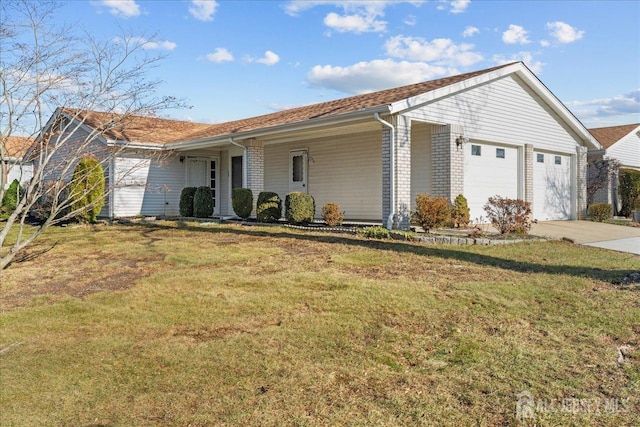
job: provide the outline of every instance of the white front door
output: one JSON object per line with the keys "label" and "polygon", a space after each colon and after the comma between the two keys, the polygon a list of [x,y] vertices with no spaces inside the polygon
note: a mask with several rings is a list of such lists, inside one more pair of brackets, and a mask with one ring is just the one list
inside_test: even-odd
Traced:
{"label": "white front door", "polygon": [[308,192],[308,153],[306,149],[302,150],[290,151],[289,172],[289,192]]}
{"label": "white front door", "polygon": [[212,158],[208,159],[187,159],[187,178],[186,187],[194,187],[207,186],[211,188],[214,201],[214,213],[218,213],[219,205],[217,201],[218,195],[217,187],[218,179],[218,158]]}

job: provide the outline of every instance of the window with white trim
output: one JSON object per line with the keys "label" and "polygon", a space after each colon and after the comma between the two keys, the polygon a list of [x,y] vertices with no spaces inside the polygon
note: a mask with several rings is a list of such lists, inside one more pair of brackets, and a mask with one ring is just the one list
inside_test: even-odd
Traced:
{"label": "window with white trim", "polygon": [[481,156],[481,146],[477,145],[471,145],[471,155],[476,156]]}

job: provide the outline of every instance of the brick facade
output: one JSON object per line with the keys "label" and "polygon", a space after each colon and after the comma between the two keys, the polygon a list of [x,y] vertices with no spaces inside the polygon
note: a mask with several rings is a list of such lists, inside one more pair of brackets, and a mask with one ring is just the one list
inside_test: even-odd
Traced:
{"label": "brick facade", "polygon": [[243,183],[244,187],[249,188],[253,194],[253,205],[252,216],[255,216],[256,212],[256,205],[258,196],[264,189],[264,146],[262,141],[254,139],[250,139],[243,142],[243,144],[246,148],[245,152],[247,157],[245,165],[247,169],[245,173],[246,178],[246,182]]}
{"label": "brick facade", "polygon": [[464,128],[460,125],[451,124],[438,127],[434,126],[432,134],[432,180],[433,196],[444,197],[453,202],[456,196],[464,193],[464,150],[462,146],[458,147],[455,139],[464,134]]}
{"label": "brick facade", "polygon": [[587,215],[587,148],[582,146],[576,147],[577,153],[576,157],[577,177],[576,189],[577,195],[577,205],[576,210],[578,219],[585,219]]}
{"label": "brick facade", "polygon": [[525,144],[524,149],[524,200],[530,203],[533,209],[534,197],[534,152],[532,144]]}

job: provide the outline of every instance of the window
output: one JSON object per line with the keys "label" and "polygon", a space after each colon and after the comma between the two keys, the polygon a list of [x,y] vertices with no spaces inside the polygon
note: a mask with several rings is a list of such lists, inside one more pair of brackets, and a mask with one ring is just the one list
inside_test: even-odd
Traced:
{"label": "window", "polygon": [[210,187],[212,191],[213,201],[214,207],[215,209],[216,203],[216,183],[217,161],[215,160],[211,160],[210,163]]}
{"label": "window", "polygon": [[471,145],[471,155],[476,156],[481,156],[481,146],[477,145]]}
{"label": "window", "polygon": [[544,163],[544,154],[538,153],[537,154],[537,163]]}
{"label": "window", "polygon": [[562,161],[561,156],[555,156],[554,162],[556,165],[560,165],[562,164],[561,159]]}
{"label": "window", "polygon": [[302,182],[304,179],[304,168],[304,155],[296,155],[292,157],[292,182]]}
{"label": "window", "polygon": [[243,160],[242,156],[235,156],[231,158],[231,179],[232,189],[238,188],[242,188],[243,184]]}
{"label": "window", "polygon": [[496,148],[496,158],[500,158],[504,159],[505,157],[505,149],[501,148]]}

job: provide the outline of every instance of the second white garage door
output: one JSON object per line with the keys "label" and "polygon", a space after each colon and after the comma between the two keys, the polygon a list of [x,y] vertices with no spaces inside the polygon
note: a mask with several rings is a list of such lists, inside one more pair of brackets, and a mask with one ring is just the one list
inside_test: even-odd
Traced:
{"label": "second white garage door", "polygon": [[533,208],[534,218],[540,221],[555,220],[563,220],[570,219],[572,210],[571,197],[571,157],[552,153],[534,152],[534,199]]}
{"label": "second white garage door", "polygon": [[518,198],[519,177],[518,168],[518,149],[514,147],[508,147],[482,143],[471,142],[464,145],[464,194],[469,204],[471,220],[475,220],[481,217],[486,218],[486,214],[483,208],[489,197],[497,195],[503,197]]}

